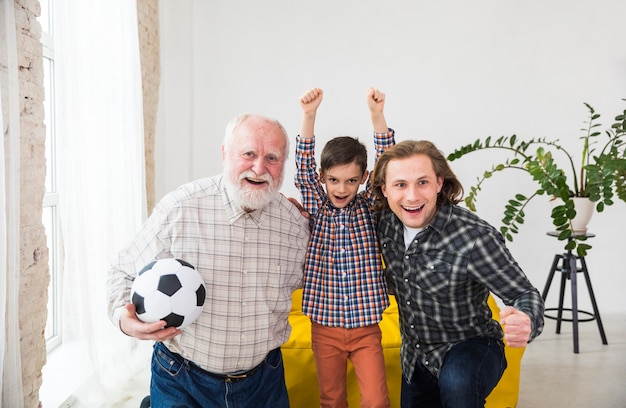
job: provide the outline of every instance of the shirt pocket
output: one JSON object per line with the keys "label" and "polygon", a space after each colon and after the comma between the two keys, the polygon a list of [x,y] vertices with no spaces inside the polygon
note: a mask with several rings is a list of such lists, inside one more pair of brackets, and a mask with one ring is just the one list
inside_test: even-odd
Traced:
{"label": "shirt pocket", "polygon": [[413,272],[417,271],[414,277],[416,289],[421,291],[433,298],[444,301],[454,298],[460,287],[463,286],[466,279],[465,273],[461,272],[463,269],[458,267],[458,263],[462,262],[462,257],[452,253],[441,251],[430,251],[423,254],[417,254],[410,256],[414,267]]}
{"label": "shirt pocket", "polygon": [[424,262],[417,266],[418,272],[416,282],[417,285],[422,291],[427,292],[434,296],[440,295],[446,292],[450,284],[452,265],[435,259],[431,259]]}
{"label": "shirt pocket", "polygon": [[[256,311],[269,313],[290,311],[291,305],[291,293],[295,286],[295,282],[292,282],[294,275],[287,270],[289,263],[281,264],[277,259],[271,258],[260,258],[256,260],[255,264],[250,266],[250,272],[245,280],[245,286],[250,289],[256,290],[254,297],[256,298],[255,307],[259,308],[262,307],[268,308],[264,311],[258,310]],[[261,298],[265,301],[260,303]]]}

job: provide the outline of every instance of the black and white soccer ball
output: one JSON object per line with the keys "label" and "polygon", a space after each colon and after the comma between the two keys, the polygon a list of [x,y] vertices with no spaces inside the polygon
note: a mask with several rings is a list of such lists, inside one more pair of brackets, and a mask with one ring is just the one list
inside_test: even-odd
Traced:
{"label": "black and white soccer ball", "polygon": [[138,274],[131,288],[131,302],[135,305],[137,317],[142,321],[150,323],[162,320],[167,322],[166,327],[175,327],[182,329],[196,320],[201,314],[206,295],[206,288],[202,276],[192,265],[182,260],[171,258],[166,258],[153,261],[144,267]]}

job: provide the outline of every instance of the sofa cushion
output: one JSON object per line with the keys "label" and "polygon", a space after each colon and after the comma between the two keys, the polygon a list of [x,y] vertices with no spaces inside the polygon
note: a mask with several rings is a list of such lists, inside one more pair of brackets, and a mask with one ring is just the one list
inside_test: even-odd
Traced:
{"label": "sofa cushion", "polygon": [[[292,329],[291,337],[282,347],[285,370],[285,375],[291,407],[310,408],[319,407],[319,397],[317,377],[314,358],[311,348],[311,326],[309,318],[301,313],[302,289],[294,291],[292,309],[289,319]],[[401,368],[400,359],[400,349],[401,341],[399,327],[397,304],[394,296],[390,296],[390,305],[383,314],[383,320],[379,323],[382,333],[382,343],[385,362],[390,402],[392,407],[400,407]],[[508,366],[503,376],[498,384],[487,399],[485,407],[490,408],[512,408],[516,406],[519,392],[520,366],[521,359],[525,349],[516,349],[505,347]],[[359,407],[360,399],[358,386],[352,365],[348,362],[347,390],[349,407]],[[489,303],[496,320],[499,314],[499,309],[494,299],[490,296]]]}

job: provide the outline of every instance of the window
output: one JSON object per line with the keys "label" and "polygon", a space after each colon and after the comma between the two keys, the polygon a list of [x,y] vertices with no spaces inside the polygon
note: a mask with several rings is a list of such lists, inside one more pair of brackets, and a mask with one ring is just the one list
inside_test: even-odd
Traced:
{"label": "window", "polygon": [[45,227],[49,252],[49,264],[50,282],[48,292],[48,311],[45,335],[48,351],[52,350],[61,343],[61,323],[60,302],[61,295],[60,272],[61,237],[58,216],[58,206],[59,200],[56,181],[56,157],[55,106],[54,69],[54,54],[52,0],[41,0],[41,14],[39,21],[42,27],[43,62],[45,97],[44,106],[46,134],[46,158],[47,172],[46,176],[43,215],[42,220]]}

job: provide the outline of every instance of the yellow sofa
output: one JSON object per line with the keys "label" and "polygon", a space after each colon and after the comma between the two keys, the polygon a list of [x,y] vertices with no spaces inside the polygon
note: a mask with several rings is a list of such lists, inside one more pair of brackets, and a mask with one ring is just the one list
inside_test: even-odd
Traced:
{"label": "yellow sofa", "polygon": [[[284,361],[286,382],[289,394],[290,403],[292,408],[314,408],[319,407],[318,385],[315,364],[311,344],[310,319],[301,313],[302,290],[296,290],[293,295],[293,304],[289,319],[292,329],[291,337],[282,347]],[[391,305],[384,313],[382,320],[379,324],[382,331],[382,342],[387,370],[387,382],[391,407],[400,407],[401,370],[399,353],[401,340],[399,330],[397,305],[394,296],[390,296]],[[488,398],[485,407],[490,408],[516,408],[518,398],[520,375],[520,363],[525,349],[506,347],[505,351],[508,367],[500,381]],[[349,407],[359,407],[360,397],[358,386],[352,366],[348,363],[348,401]],[[499,309],[493,298],[488,299],[494,316],[498,317]]]}

